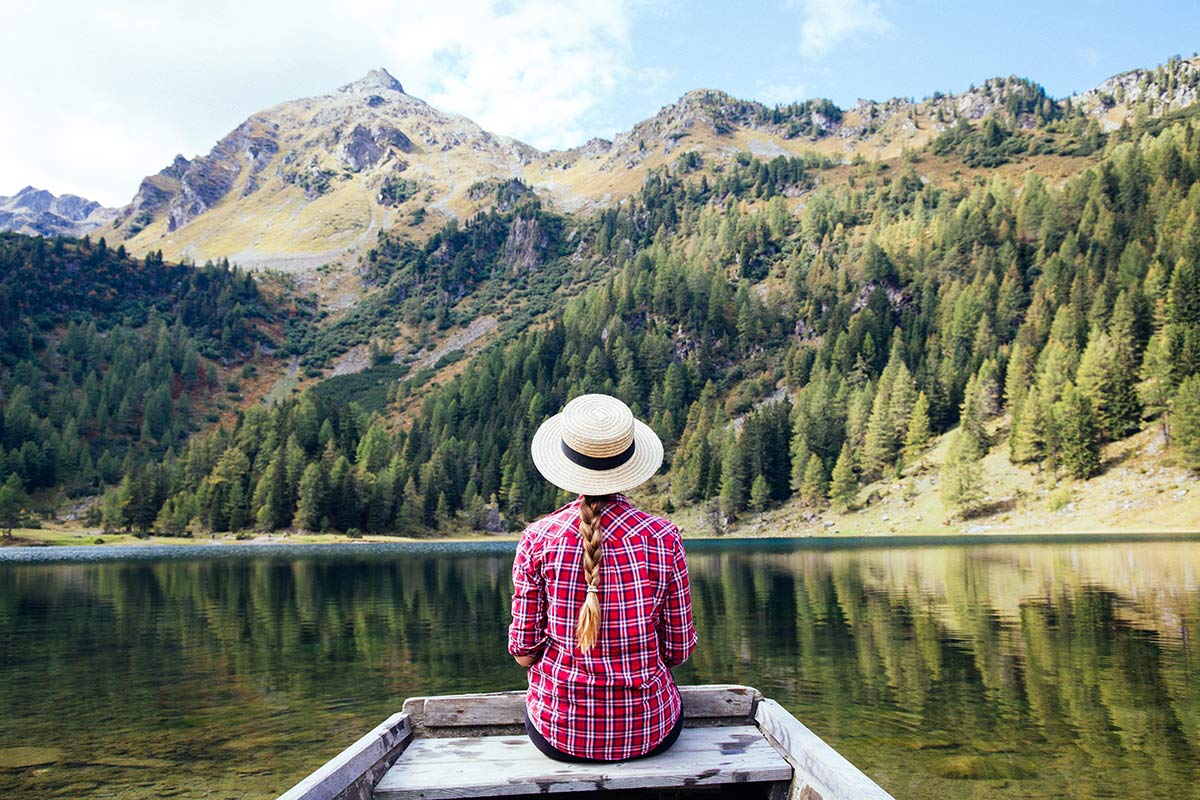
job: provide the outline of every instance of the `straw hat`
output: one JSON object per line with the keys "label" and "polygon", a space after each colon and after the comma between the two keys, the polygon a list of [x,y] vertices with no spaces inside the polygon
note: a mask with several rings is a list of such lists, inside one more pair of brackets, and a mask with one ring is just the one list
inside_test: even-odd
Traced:
{"label": "straw hat", "polygon": [[619,399],[604,394],[586,394],[569,401],[561,412],[545,421],[534,435],[531,447],[534,464],[542,475],[553,484],[572,493],[590,495],[610,494],[634,488],[649,479],[660,467],[663,457],[663,445],[655,433],[645,424],[635,419],[630,409]]}

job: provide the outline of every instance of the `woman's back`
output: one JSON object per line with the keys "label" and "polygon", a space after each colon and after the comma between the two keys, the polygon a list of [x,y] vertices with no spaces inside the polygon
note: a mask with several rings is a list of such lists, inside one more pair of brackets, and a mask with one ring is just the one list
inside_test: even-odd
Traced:
{"label": "woman's back", "polygon": [[594,644],[585,652],[581,649],[576,625],[590,585],[582,579],[585,548],[579,536],[582,498],[531,524],[522,536],[514,566],[513,622],[510,631],[510,652],[519,656],[540,653],[540,659],[530,668],[528,706],[531,720],[550,743],[569,754],[604,760],[617,760],[644,754],[665,738],[680,715],[680,699],[669,669],[687,658],[695,644],[686,563],[677,528],[668,521],[639,510],[619,493],[604,501],[598,520],[602,534],[599,591],[601,619]]}
{"label": "woman's back", "polygon": [[530,525],[523,533],[514,562],[513,618],[508,648],[520,664],[530,668],[526,727],[533,742],[547,755],[562,760],[622,760],[661,751],[673,744],[682,722],[680,698],[669,669],[687,658],[695,644],[686,563],[678,529],[668,521],[637,510],[622,493],[650,479],[661,466],[664,449],[656,434],[615,397],[591,394],[577,397],[539,426],[530,445],[534,464],[547,480],[580,498]]}

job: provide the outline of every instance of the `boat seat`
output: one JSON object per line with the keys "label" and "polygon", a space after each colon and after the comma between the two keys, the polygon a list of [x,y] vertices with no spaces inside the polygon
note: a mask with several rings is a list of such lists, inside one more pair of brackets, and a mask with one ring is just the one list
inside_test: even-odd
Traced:
{"label": "boat seat", "polygon": [[671,749],[657,756],[624,762],[571,764],[551,760],[535,748],[526,736],[491,736],[415,739],[374,788],[373,800],[430,800],[608,790],[628,790],[664,787],[698,787],[791,780],[792,768],[754,725],[685,728]]}

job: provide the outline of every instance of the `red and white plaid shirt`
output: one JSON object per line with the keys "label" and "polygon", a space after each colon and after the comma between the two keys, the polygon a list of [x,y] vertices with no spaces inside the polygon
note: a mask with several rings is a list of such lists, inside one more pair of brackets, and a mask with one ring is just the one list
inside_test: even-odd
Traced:
{"label": "red and white plaid shirt", "polygon": [[570,755],[602,760],[621,760],[645,754],[664,739],[681,713],[680,695],[669,670],[685,661],[696,645],[686,560],[677,526],[634,508],[623,495],[615,495],[600,514],[603,533],[600,595],[602,620],[595,646],[585,654],[579,650],[575,630],[587,589],[582,566],[583,549],[578,535],[579,499],[531,524],[522,534],[513,567],[514,589],[508,651],[515,656],[541,656],[529,670],[528,710],[532,722],[551,744]]}

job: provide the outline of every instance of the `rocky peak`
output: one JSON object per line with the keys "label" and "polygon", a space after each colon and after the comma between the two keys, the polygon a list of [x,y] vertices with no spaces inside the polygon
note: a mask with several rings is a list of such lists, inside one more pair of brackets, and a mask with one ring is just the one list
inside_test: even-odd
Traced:
{"label": "rocky peak", "polygon": [[159,175],[177,180],[180,179],[192,163],[181,154],[177,154],[172,164],[160,171]]}
{"label": "rocky peak", "polygon": [[10,230],[25,234],[48,236],[56,235],[77,236],[95,229],[111,220],[114,212],[91,200],[68,194],[57,196],[48,191],[27,186],[11,197],[0,197],[0,230]]}
{"label": "rocky peak", "polygon": [[54,195],[48,191],[39,189],[32,186],[26,186],[19,191],[11,198],[5,198],[13,206],[35,213],[48,211],[55,199]]}
{"label": "rocky peak", "polygon": [[383,91],[392,91],[404,94],[403,85],[384,68],[370,70],[363,78],[338,88],[341,93],[373,94]]}

